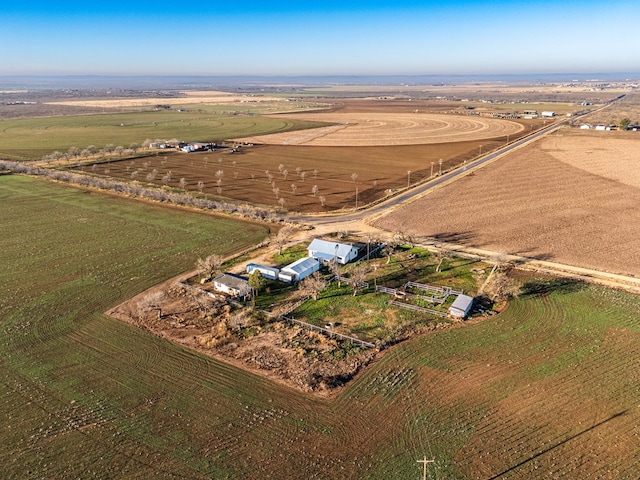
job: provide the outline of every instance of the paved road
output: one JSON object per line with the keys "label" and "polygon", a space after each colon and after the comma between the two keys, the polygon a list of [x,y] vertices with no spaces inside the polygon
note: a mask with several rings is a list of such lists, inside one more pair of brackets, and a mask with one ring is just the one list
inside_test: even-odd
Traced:
{"label": "paved road", "polygon": [[[315,226],[324,226],[335,225],[337,230],[344,224],[362,221],[366,218],[380,216],[388,211],[423,195],[432,189],[450,182],[467,174],[471,171],[493,161],[497,158],[553,132],[570,120],[575,120],[576,115],[556,122],[518,140],[508,144],[469,163],[419,185],[411,188],[388,199],[364,208],[360,211],[346,214],[339,214],[323,216],[313,215],[294,215],[285,217],[290,221]],[[588,113],[591,114],[608,107],[625,96],[624,95],[613,100],[601,107]]]}
{"label": "paved road", "polygon": [[387,211],[421,196],[432,189],[452,181],[515,149],[532,142],[560,127],[566,120],[548,126],[516,141],[508,144],[498,150],[483,156],[467,164],[463,167],[459,167],[451,171],[438,176],[433,179],[411,188],[388,199],[353,213],[325,216],[301,215],[287,216],[288,220],[298,223],[303,223],[313,225],[321,225],[349,223],[363,220],[368,217],[375,217]]}
{"label": "paved road", "polygon": [[[444,174],[384,201],[354,213],[330,216],[291,216],[290,220],[312,225],[323,230],[339,231],[344,225],[364,225],[364,219],[381,215],[398,206],[422,195],[432,189],[455,180],[472,170],[479,168],[501,156],[536,140],[543,136],[553,132],[570,119],[563,119],[499,149],[450,172]],[[578,278],[608,286],[626,289],[640,294],[640,279],[623,275],[616,274],[530,258],[510,255],[506,255],[506,260],[518,264],[522,268],[526,268]],[[442,249],[461,254],[487,259],[491,258],[499,253],[449,243],[432,241],[424,247]],[[621,96],[597,110],[604,109],[622,97]]]}

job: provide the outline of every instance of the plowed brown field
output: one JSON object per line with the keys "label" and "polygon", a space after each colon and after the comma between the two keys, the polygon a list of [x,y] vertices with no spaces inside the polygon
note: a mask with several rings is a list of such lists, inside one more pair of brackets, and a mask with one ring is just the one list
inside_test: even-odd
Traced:
{"label": "plowed brown field", "polygon": [[613,132],[587,133],[563,130],[562,134],[549,136],[424,197],[417,201],[379,220],[376,225],[392,231],[402,230],[415,236],[435,237],[469,246],[624,274],[640,275],[640,177],[637,153],[640,149],[640,137],[633,133],[606,135]]}
{"label": "plowed brown field", "polygon": [[283,145],[350,146],[417,145],[488,139],[508,135],[512,136],[524,130],[523,125],[511,121],[477,117],[453,115],[444,115],[424,113],[389,113],[385,112],[367,113],[353,113],[333,112],[298,115],[295,118],[336,124],[331,126],[314,129],[243,138],[239,140],[257,143]]}
{"label": "plowed brown field", "polygon": [[[212,152],[185,154],[171,151],[162,156],[129,160],[100,166],[94,171],[127,180],[136,171],[138,180],[143,180],[154,169],[158,172],[153,182],[176,187],[181,178],[185,179],[185,189],[194,191],[201,180],[203,193],[297,212],[319,212],[354,208],[378,200],[390,192],[424,180],[439,171],[441,159],[443,172],[503,145],[509,140],[514,140],[542,126],[543,119],[511,121],[445,113],[460,109],[460,102],[396,101],[329,99],[335,110],[330,112],[293,114],[287,117],[299,119],[314,118],[324,122],[336,122],[345,124],[314,129],[242,139],[257,146],[239,148],[235,154]],[[172,179],[163,183],[162,177],[170,171]]]}

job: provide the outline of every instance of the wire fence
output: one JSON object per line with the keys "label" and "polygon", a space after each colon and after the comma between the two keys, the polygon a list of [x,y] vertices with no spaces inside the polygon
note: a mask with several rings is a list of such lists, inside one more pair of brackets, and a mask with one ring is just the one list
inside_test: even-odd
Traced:
{"label": "wire fence", "polygon": [[281,316],[281,319],[286,322],[294,323],[300,325],[313,331],[317,331],[330,337],[334,337],[349,341],[360,345],[369,348],[374,348],[377,346],[372,343],[364,341],[360,339],[346,335],[338,333],[329,329],[321,327],[289,317]]}

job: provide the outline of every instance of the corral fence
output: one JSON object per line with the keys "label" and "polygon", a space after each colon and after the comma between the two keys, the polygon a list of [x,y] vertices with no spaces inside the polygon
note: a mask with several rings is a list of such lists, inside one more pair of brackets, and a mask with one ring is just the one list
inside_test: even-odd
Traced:
{"label": "corral fence", "polygon": [[432,295],[421,295],[417,294],[415,297],[433,304],[443,304],[450,295],[458,295],[462,293],[447,286],[439,287],[413,282],[407,282],[404,286],[405,292],[409,287],[426,293],[430,293]]}
{"label": "corral fence", "polygon": [[281,316],[281,318],[283,321],[292,323],[300,325],[305,328],[321,333],[330,337],[334,337],[349,341],[360,345],[369,348],[374,348],[377,346],[375,344],[358,339],[357,338],[335,332],[329,329],[321,327],[289,317]]}
{"label": "corral fence", "polygon": [[378,292],[386,293],[391,295],[398,296],[405,296],[405,292],[401,290],[386,287],[382,286],[376,286],[375,290]]}

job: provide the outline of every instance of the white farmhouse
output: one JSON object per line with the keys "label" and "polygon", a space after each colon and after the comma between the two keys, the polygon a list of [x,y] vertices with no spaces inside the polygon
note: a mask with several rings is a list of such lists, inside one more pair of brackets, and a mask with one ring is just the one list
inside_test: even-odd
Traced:
{"label": "white farmhouse", "polygon": [[551,118],[556,116],[556,113],[552,111],[545,111],[541,112],[541,117],[546,118]]}
{"label": "white farmhouse", "polygon": [[334,260],[343,265],[357,258],[358,254],[358,248],[352,245],[345,244],[318,239],[314,239],[307,248],[309,257],[313,257],[320,262],[324,263],[328,263]]}

